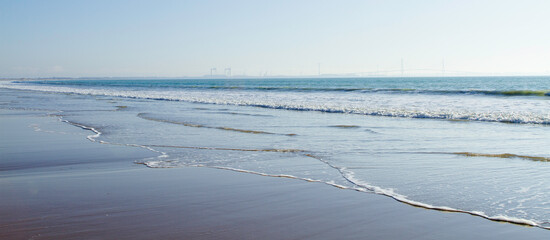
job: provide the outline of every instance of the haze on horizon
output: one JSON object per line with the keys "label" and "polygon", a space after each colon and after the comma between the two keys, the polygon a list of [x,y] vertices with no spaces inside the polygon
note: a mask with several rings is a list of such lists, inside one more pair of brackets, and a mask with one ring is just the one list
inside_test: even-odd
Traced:
{"label": "haze on horizon", "polygon": [[131,0],[109,1],[0,1],[0,78],[33,77],[114,77],[153,76],[160,77],[203,76],[211,73],[224,74],[225,68],[231,68],[232,75],[265,76],[314,76],[320,74],[400,75],[403,68],[407,75],[421,74],[430,75],[550,75],[550,1],[499,1],[495,0],[479,1],[317,1],[313,0],[293,1],[141,1]]}

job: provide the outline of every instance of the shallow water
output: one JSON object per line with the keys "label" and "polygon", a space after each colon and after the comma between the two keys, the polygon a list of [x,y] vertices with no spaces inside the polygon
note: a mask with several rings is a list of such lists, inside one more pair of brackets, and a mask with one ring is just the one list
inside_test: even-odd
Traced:
{"label": "shallow water", "polygon": [[324,182],[340,187],[388,195],[398,200],[423,207],[470,212],[484,217],[546,227],[550,226],[550,127],[550,96],[545,95],[550,87],[550,78],[413,78],[409,79],[332,79],[310,80],[306,79],[234,80],[92,80],[1,83],[0,108],[19,109],[42,109],[68,123],[89,131],[89,139],[96,142],[144,148],[154,152],[158,155],[135,161],[154,168],[191,166],[207,166],[274,176],[280,176]]}

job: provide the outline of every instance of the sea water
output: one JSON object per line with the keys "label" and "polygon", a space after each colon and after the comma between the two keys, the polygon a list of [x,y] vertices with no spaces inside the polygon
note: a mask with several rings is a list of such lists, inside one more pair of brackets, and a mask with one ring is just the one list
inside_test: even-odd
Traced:
{"label": "sea water", "polygon": [[155,157],[134,160],[151,168],[166,168],[192,166],[217,168],[276,177],[286,177],[328,184],[335,187],[385,195],[411,205],[442,210],[464,212],[490,219],[507,221],[548,228],[550,219],[550,77],[468,77],[422,78],[408,78],[224,79],[95,79],[0,82],[0,108],[48,111],[50,115],[89,132],[88,138],[91,142],[147,149],[155,153]]}

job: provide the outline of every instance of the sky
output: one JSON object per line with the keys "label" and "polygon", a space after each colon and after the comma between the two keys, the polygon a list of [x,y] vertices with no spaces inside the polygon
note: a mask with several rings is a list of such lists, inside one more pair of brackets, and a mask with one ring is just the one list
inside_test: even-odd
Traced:
{"label": "sky", "polygon": [[226,68],[231,68],[232,76],[314,76],[319,74],[396,75],[550,75],[550,1],[465,0],[369,1],[278,0],[274,1],[255,0],[213,1],[142,1],[138,0],[80,1],[25,1],[0,0],[0,78],[29,77],[185,77],[224,74]]}

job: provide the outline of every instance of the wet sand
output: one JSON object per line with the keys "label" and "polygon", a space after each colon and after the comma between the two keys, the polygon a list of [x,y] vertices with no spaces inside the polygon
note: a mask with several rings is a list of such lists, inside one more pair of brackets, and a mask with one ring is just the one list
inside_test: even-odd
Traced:
{"label": "wet sand", "polygon": [[442,212],[413,207],[383,196],[340,189],[323,184],[283,178],[266,177],[217,169],[198,168],[151,169],[132,161],[155,155],[143,149],[92,143],[85,138],[90,132],[57,121],[52,117],[43,117],[42,113],[0,110],[0,121],[0,184],[0,239],[549,239],[550,231],[541,229],[491,221],[466,214]]}

